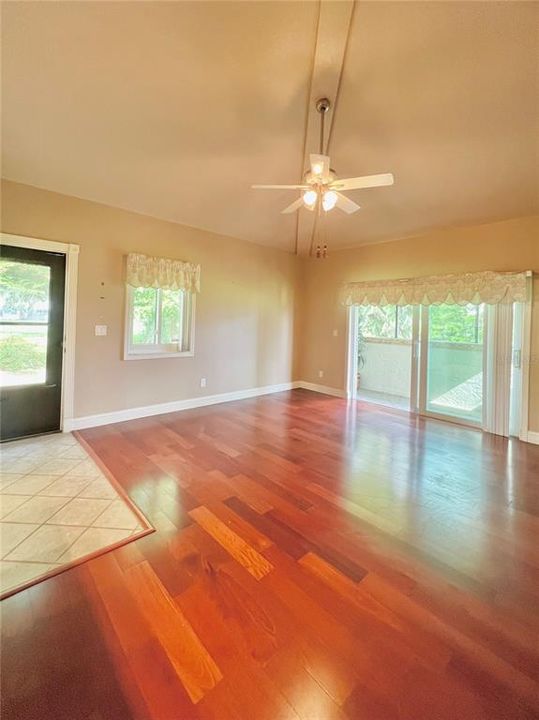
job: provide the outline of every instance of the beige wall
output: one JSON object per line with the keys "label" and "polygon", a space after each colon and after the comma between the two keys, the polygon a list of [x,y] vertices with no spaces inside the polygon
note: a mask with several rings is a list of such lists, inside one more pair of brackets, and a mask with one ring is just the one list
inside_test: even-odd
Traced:
{"label": "beige wall", "polygon": [[[75,383],[75,417],[286,382],[293,378],[293,356],[297,269],[296,258],[284,252],[66,196],[10,182],[2,184],[2,232],[80,244]],[[122,361],[125,292],[123,279],[125,254],[132,251],[177,258],[201,264],[201,290],[196,303],[195,358]],[[95,337],[94,324],[108,324],[108,337]],[[200,390],[200,377],[207,377],[207,389]]]}
{"label": "beige wall", "polygon": [[[472,227],[443,230],[418,237],[331,253],[327,260],[305,259],[302,264],[302,287],[303,320],[299,339],[300,375],[302,380],[341,389],[345,387],[345,370],[347,323],[347,310],[340,304],[338,296],[341,284],[350,281],[402,278],[444,273],[485,270],[533,270],[539,273],[539,217],[530,217]],[[530,398],[530,430],[539,431],[539,282],[535,280]],[[319,379],[319,370],[324,371],[324,377]]]}
{"label": "beige wall", "polygon": [[[80,255],[77,323],[75,417],[201,396],[282,383],[297,379],[342,389],[345,385],[347,314],[338,297],[341,284],[346,281],[408,277],[461,271],[539,269],[539,217],[518,219],[479,226],[451,229],[398,241],[331,253],[327,260],[300,259],[280,251],[4,180],[2,184],[2,232],[80,244]],[[195,358],[122,361],[124,312],[123,257],[131,251],[174,257],[202,264],[202,290],[197,299]],[[535,281],[530,398],[530,430],[539,431],[539,281]],[[108,324],[108,337],[95,337],[94,324]],[[207,377],[207,389],[200,390],[200,377]]]}

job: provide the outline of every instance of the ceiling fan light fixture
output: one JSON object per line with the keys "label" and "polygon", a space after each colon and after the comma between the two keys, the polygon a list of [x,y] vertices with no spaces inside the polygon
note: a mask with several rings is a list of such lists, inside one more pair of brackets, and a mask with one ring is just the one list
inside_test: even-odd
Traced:
{"label": "ceiling fan light fixture", "polygon": [[315,205],[318,196],[316,191],[312,189],[309,189],[304,191],[302,198],[304,203],[307,207],[311,208]]}
{"label": "ceiling fan light fixture", "polygon": [[323,209],[327,212],[331,210],[335,207],[338,198],[337,193],[331,190],[327,190],[323,195],[322,202]]}

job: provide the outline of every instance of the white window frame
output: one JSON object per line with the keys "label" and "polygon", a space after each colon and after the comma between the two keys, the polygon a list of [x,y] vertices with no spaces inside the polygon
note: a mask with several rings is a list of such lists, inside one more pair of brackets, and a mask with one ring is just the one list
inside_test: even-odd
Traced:
{"label": "white window frame", "polygon": [[[133,331],[134,287],[126,285],[125,327],[124,336],[124,360],[137,360],[165,358],[194,357],[195,294],[182,291],[182,302],[183,306],[181,334],[179,343],[163,344],[135,344],[131,343]],[[158,337],[160,332],[160,313],[158,304],[156,332]]]}
{"label": "white window frame", "polygon": [[[396,343],[400,343],[411,344],[413,337],[407,338],[399,337],[399,311],[401,307],[410,307],[408,306],[404,306],[394,305],[395,310],[393,322],[393,335],[389,337],[378,335],[368,335],[366,334],[363,336],[366,341],[378,341]],[[357,312],[359,317],[359,308]]]}

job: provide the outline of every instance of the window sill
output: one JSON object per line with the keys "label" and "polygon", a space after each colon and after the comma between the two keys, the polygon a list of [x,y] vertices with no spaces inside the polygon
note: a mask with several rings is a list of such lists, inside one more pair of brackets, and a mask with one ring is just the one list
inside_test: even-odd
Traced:
{"label": "window sill", "polygon": [[174,359],[188,357],[194,357],[194,353],[193,349],[188,351],[174,352],[161,351],[163,352],[132,353],[125,353],[123,359],[126,360],[137,360],[160,359]]}

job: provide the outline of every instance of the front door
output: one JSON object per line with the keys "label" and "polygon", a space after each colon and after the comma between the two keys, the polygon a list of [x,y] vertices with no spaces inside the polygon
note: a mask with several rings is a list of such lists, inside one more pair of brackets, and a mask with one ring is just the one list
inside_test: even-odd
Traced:
{"label": "front door", "polygon": [[64,317],[65,255],[38,250],[2,245],[0,249],[0,439],[5,440],[61,430],[61,405]]}

